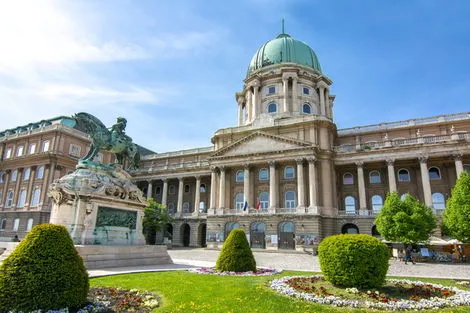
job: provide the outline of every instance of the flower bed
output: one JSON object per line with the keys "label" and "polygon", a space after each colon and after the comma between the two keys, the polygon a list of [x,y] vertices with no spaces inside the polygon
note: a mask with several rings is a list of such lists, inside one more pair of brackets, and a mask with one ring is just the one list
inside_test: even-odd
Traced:
{"label": "flower bed", "polygon": [[[347,288],[338,290],[338,288],[331,286],[321,275],[316,275],[309,277],[304,277],[300,276],[277,279],[271,282],[271,288],[282,294],[297,298],[322,304],[333,305],[339,307],[369,308],[400,311],[430,309],[466,305],[470,305],[470,292],[453,287],[446,287],[441,285],[407,280],[397,280],[393,279],[387,280],[385,286],[376,290],[360,290],[356,288]],[[400,295],[407,295],[405,298]]]}
{"label": "flower bed", "polygon": [[205,267],[201,268],[190,269],[187,271],[199,274],[219,275],[222,276],[265,276],[277,274],[282,272],[282,270],[268,269],[260,268],[255,272],[251,271],[245,272],[219,272],[214,269],[216,268]]}

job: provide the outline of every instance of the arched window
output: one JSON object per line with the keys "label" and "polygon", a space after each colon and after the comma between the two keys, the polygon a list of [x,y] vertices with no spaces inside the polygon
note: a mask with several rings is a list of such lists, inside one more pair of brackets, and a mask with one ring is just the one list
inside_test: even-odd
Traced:
{"label": "arched window", "polygon": [[201,193],[205,193],[206,191],[206,185],[205,184],[201,184],[200,187],[200,191]]}
{"label": "arched window", "polygon": [[373,213],[378,213],[383,206],[383,200],[381,196],[379,195],[375,195],[373,196],[372,196],[371,200]]}
{"label": "arched window", "polygon": [[42,152],[46,152],[49,151],[49,147],[50,143],[49,140],[47,140],[43,142],[42,147]]}
{"label": "arched window", "polygon": [[305,103],[305,104],[302,105],[302,113],[307,114],[312,114],[312,108],[310,104]]}
{"label": "arched window", "polygon": [[235,209],[238,210],[243,210],[244,208],[244,197],[243,193],[237,193],[235,197]]}
{"label": "arched window", "polygon": [[36,187],[33,192],[32,196],[31,205],[33,207],[38,206],[40,198],[41,192],[40,188],[38,187]]}
{"label": "arched window", "polygon": [[441,210],[445,209],[445,198],[443,194],[441,193],[433,193],[432,196],[432,200],[433,208],[436,209]]}
{"label": "arched window", "polygon": [[268,209],[269,205],[269,193],[267,192],[262,192],[259,194],[260,208],[261,209]]}
{"label": "arched window", "polygon": [[44,175],[44,166],[41,166],[37,168],[36,178],[38,179],[42,179]]}
{"label": "arched window", "polygon": [[199,204],[199,212],[202,213],[206,213],[206,205],[204,201],[201,201]]}
{"label": "arched window", "polygon": [[277,111],[277,104],[275,103],[270,103],[267,108],[267,112],[270,113],[276,113]]}
{"label": "arched window", "polygon": [[155,194],[158,195],[162,194],[161,193],[161,187],[160,186],[156,186],[155,190]]}
{"label": "arched window", "polygon": [[292,166],[288,166],[284,168],[284,178],[287,179],[293,179],[295,176],[295,172],[293,167]]}
{"label": "arched window", "polygon": [[168,204],[168,213],[171,214],[175,213],[174,204],[175,203],[171,202],[169,203]]}
{"label": "arched window", "polygon": [[11,179],[12,182],[17,180],[18,172],[18,170],[16,169],[12,172]]}
{"label": "arched window", "polygon": [[269,173],[268,169],[260,169],[259,172],[259,180],[261,181],[265,181],[269,179]]}
{"label": "arched window", "polygon": [[190,191],[190,186],[191,185],[188,184],[184,185],[184,191],[185,193],[189,193]]}
{"label": "arched window", "polygon": [[233,229],[237,229],[240,228],[240,224],[236,222],[229,222],[225,224],[225,238],[227,238],[230,233]]}
{"label": "arched window", "polygon": [[282,233],[294,233],[295,231],[295,224],[292,222],[281,222],[279,226],[281,234]]}
{"label": "arched window", "polygon": [[32,229],[33,225],[33,218],[29,218],[27,221],[26,232],[30,231]]}
{"label": "arched window", "polygon": [[244,171],[240,170],[236,172],[236,182],[243,182],[244,180]]}
{"label": "arched window", "polygon": [[183,213],[190,213],[190,206],[189,202],[184,202],[183,205]]}
{"label": "arched window", "polygon": [[14,195],[13,191],[8,191],[7,196],[5,203],[5,207],[7,207],[7,208],[12,206],[13,204],[13,199]]}
{"label": "arched window", "polygon": [[403,181],[401,182],[410,181],[410,175],[407,169],[400,169],[398,172],[398,181]]}
{"label": "arched window", "polygon": [[356,202],[355,198],[351,196],[347,196],[346,198],[345,196],[344,202],[345,210],[346,214],[351,215],[355,215],[356,213]]}
{"label": "arched window", "polygon": [[343,176],[343,184],[346,185],[350,185],[354,184],[354,178],[353,174],[349,173],[345,173]]}
{"label": "arched window", "polygon": [[285,208],[296,208],[296,193],[293,191],[287,191],[285,194]]}
{"label": "arched window", "polygon": [[429,179],[432,180],[437,180],[441,179],[441,176],[439,168],[435,167],[432,167],[428,169],[429,175]]}
{"label": "arched window", "polygon": [[21,208],[24,207],[26,198],[26,190],[24,189],[22,190],[21,190],[18,198],[17,207]]}
{"label": "arched window", "polygon": [[176,187],[174,186],[176,185],[170,185],[169,188],[169,194],[175,194]]}
{"label": "arched window", "polygon": [[15,218],[13,222],[13,229],[11,229],[15,232],[17,232],[19,228],[20,220],[19,218]]}
{"label": "arched window", "polygon": [[31,169],[30,168],[26,168],[24,171],[23,178],[24,181],[29,180],[30,176]]}
{"label": "arched window", "polygon": [[6,228],[7,221],[6,219],[2,219],[0,225],[0,231],[4,231]]}
{"label": "arched window", "polygon": [[369,181],[372,185],[373,184],[381,183],[381,177],[379,172],[377,171],[371,171],[369,174]]}
{"label": "arched window", "polygon": [[359,234],[359,230],[357,226],[353,224],[347,223],[349,224],[345,224],[342,228],[342,233],[345,234]]}

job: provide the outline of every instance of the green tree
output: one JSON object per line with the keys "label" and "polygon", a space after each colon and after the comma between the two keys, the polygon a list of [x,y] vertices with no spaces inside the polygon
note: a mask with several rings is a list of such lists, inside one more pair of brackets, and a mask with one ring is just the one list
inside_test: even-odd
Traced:
{"label": "green tree", "polygon": [[161,230],[169,223],[173,220],[171,216],[167,213],[167,208],[159,203],[156,202],[152,197],[147,200],[148,205],[144,210],[144,216],[142,224],[143,228],[143,234],[145,235],[146,243],[151,245],[155,244],[156,233]]}
{"label": "green tree", "polygon": [[237,272],[241,272],[256,271],[256,262],[252,253],[251,249],[247,240],[245,232],[241,229],[233,229],[225,241],[217,260],[216,265],[216,270],[220,272],[228,271]]}
{"label": "green tree", "polygon": [[448,199],[445,211],[443,217],[443,223],[447,234],[463,242],[470,242],[470,174],[466,172],[463,172],[458,179],[451,193],[451,197]]}
{"label": "green tree", "polygon": [[431,234],[436,227],[436,218],[431,209],[408,194],[403,201],[396,192],[388,194],[383,206],[375,220],[378,232],[383,236],[385,240],[396,242],[402,242],[406,244],[413,244],[428,241]]}

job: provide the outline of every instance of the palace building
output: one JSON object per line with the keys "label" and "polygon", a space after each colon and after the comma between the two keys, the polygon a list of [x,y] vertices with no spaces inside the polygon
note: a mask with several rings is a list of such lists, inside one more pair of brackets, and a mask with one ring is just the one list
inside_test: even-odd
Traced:
{"label": "palace building", "polygon": [[133,174],[136,182],[146,195],[167,206],[174,219],[164,235],[176,246],[200,246],[219,247],[233,228],[244,228],[252,248],[269,249],[308,249],[328,235],[342,233],[360,233],[377,235],[373,219],[381,208],[388,192],[395,191],[402,195],[409,193],[433,209],[436,215],[440,216],[460,172],[470,168],[470,113],[445,115],[342,129],[338,129],[333,120],[333,107],[335,96],[329,93],[332,82],[323,72],[314,50],[307,45],[285,33],[281,34],[262,45],[255,53],[249,65],[242,90],[234,94],[238,111],[238,125],[217,130],[211,140],[212,146],[145,156],[141,168]]}

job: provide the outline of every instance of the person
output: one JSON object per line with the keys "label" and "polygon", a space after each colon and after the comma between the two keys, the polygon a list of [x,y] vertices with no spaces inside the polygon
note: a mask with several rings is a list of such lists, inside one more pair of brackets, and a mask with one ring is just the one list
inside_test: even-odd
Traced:
{"label": "person", "polygon": [[12,242],[20,242],[20,238],[19,240],[18,235],[15,235],[12,240]]}
{"label": "person", "polygon": [[410,246],[407,246],[405,252],[405,263],[406,265],[408,261],[411,261],[413,265],[414,263],[415,265],[415,262],[412,256],[412,250]]}

